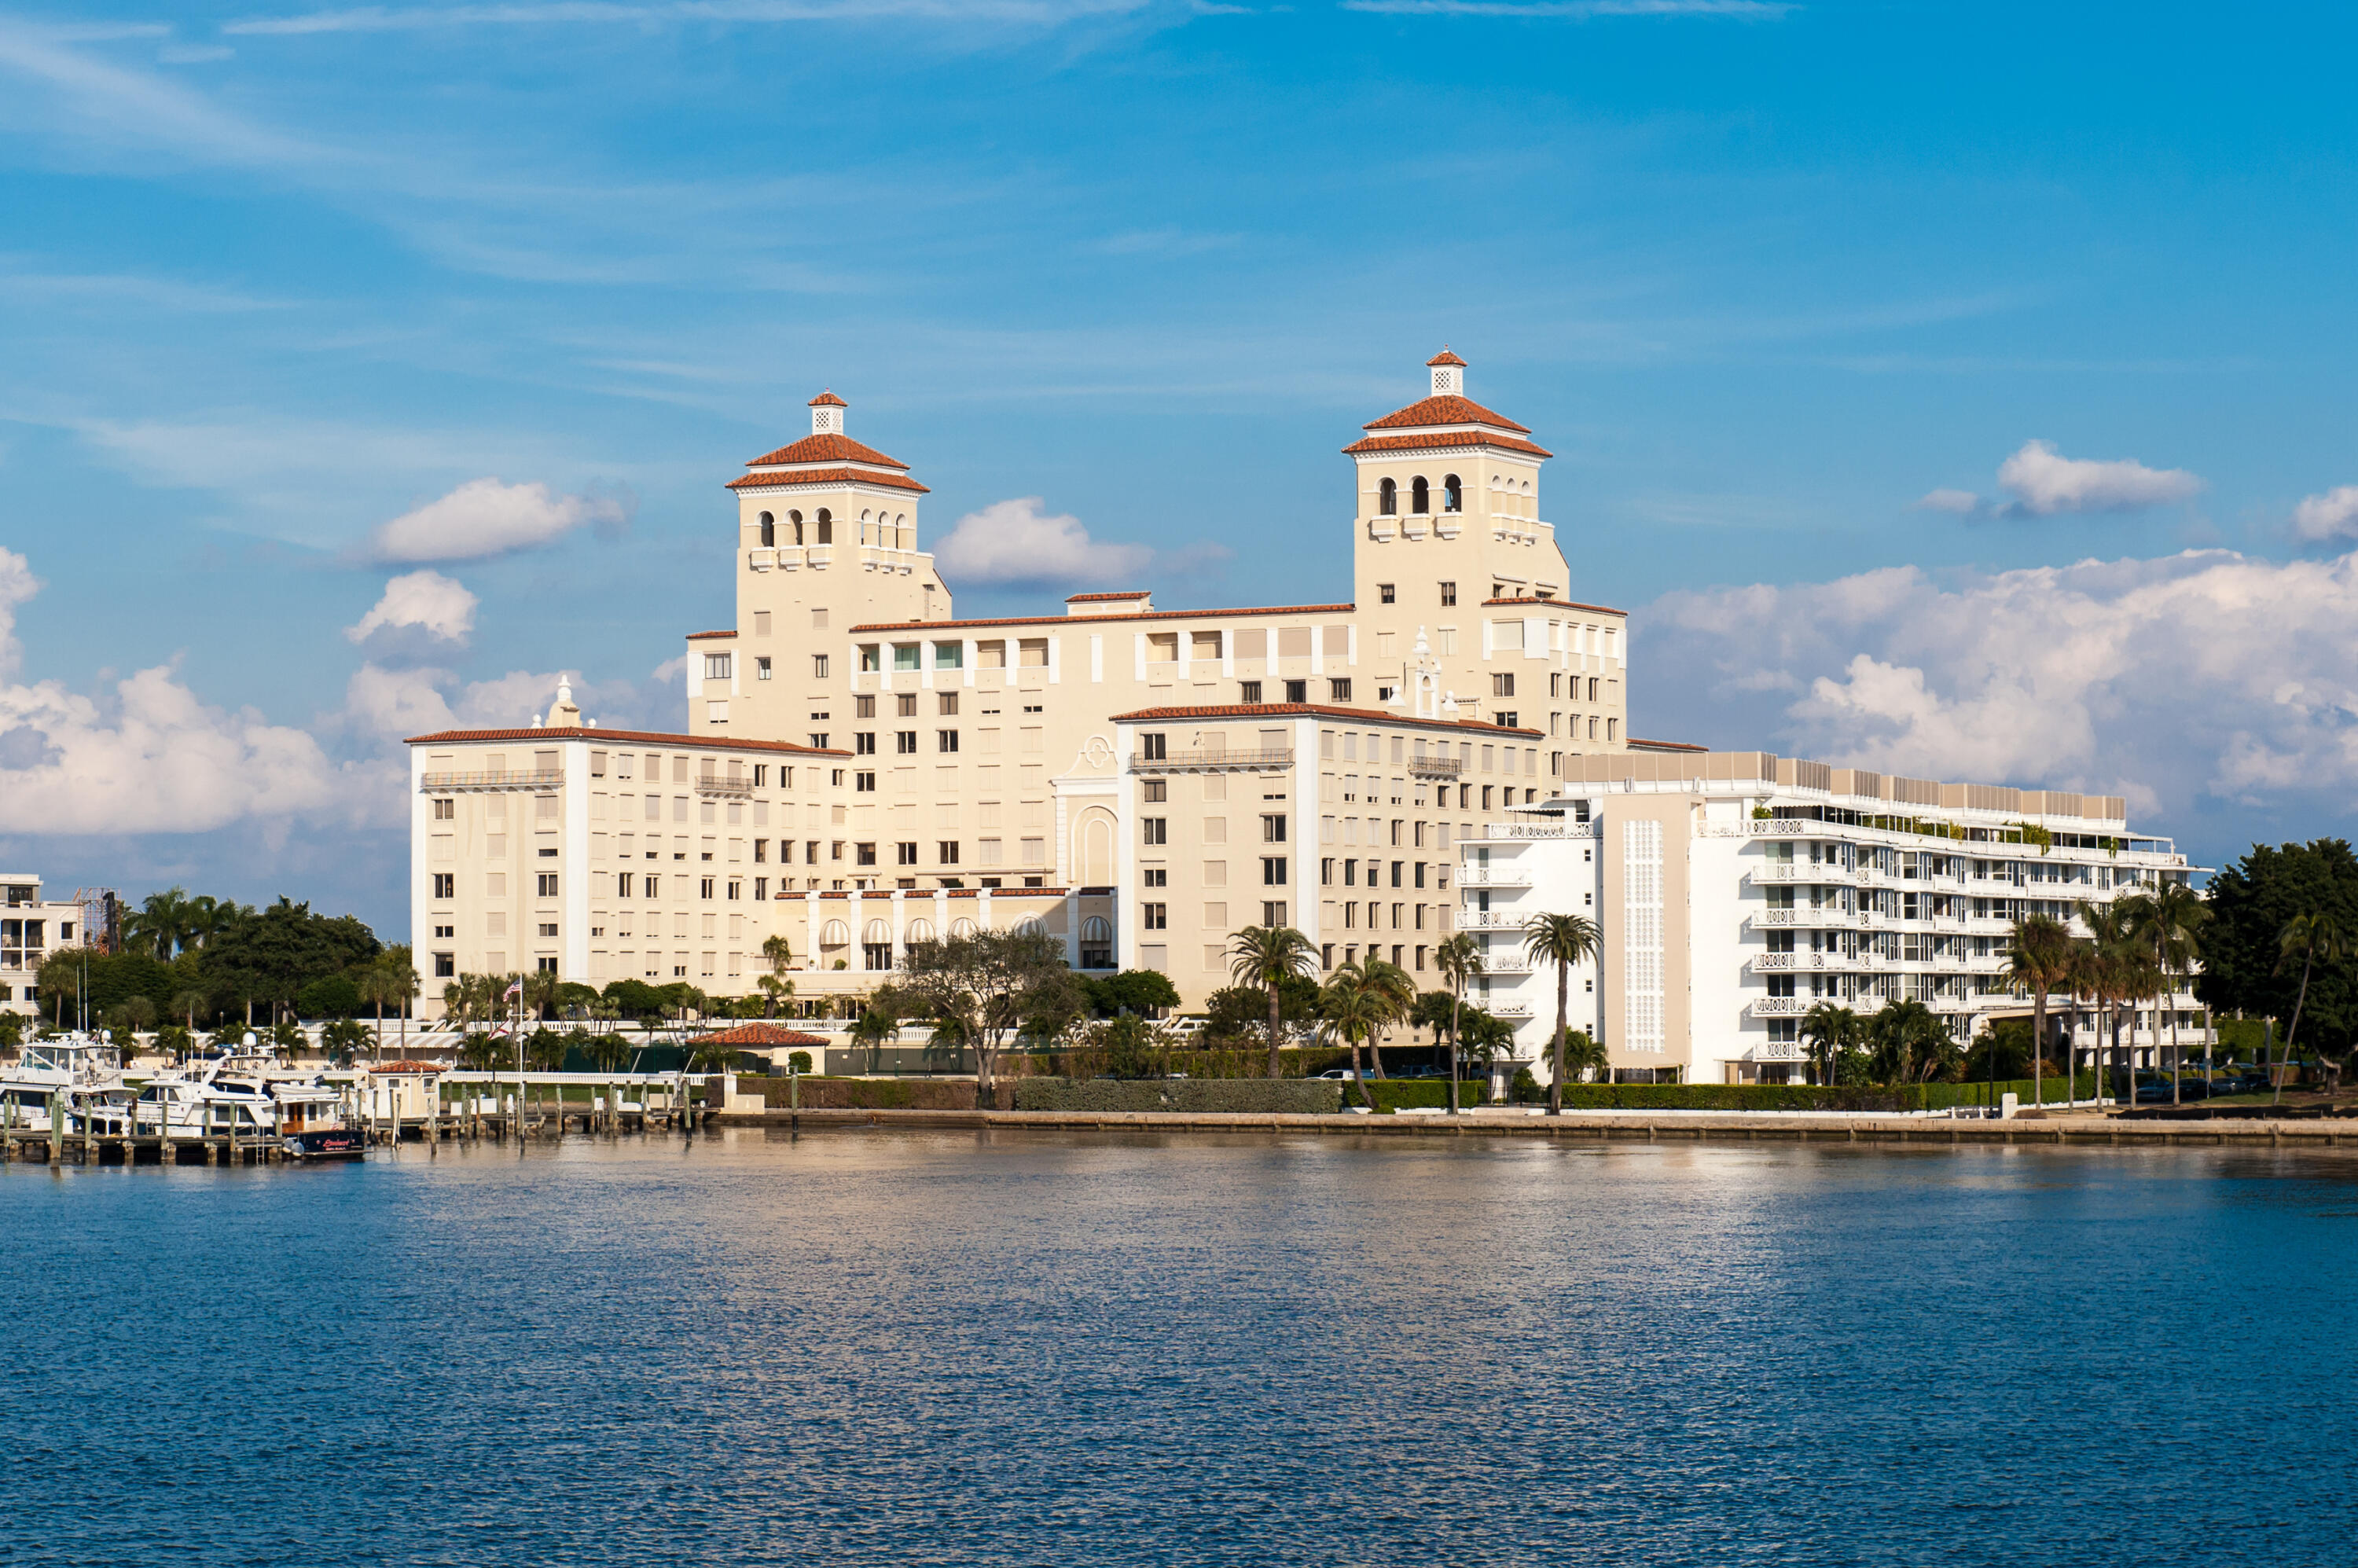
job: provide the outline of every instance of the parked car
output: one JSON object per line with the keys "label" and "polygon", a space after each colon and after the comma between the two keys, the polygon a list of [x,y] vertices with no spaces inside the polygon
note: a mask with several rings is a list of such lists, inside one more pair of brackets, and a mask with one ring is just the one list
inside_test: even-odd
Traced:
{"label": "parked car", "polygon": [[1319,1080],[1327,1081],[1352,1081],[1358,1076],[1347,1069],[1332,1069],[1316,1076]]}

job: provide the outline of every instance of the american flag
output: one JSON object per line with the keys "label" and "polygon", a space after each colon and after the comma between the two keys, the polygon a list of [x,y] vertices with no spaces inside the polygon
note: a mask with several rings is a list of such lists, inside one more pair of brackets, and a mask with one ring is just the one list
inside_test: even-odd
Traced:
{"label": "american flag", "polygon": [[521,979],[514,980],[503,994],[503,998],[516,998],[521,996],[522,992]]}

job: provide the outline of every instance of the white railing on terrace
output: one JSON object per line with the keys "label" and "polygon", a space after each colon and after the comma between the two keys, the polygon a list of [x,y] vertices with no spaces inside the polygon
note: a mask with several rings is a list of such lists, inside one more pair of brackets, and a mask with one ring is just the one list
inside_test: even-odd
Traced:
{"label": "white railing on terrace", "polygon": [[1532,872],[1528,869],[1465,865],[1460,867],[1457,881],[1460,887],[1529,887],[1532,881]]}
{"label": "white railing on terrace", "polygon": [[1222,768],[1264,769],[1291,767],[1294,754],[1289,747],[1262,749],[1200,750],[1170,752],[1162,756],[1150,758],[1142,753],[1133,756],[1131,765],[1134,772],[1172,771],[1193,768]]}
{"label": "white railing on terrace", "polygon": [[1509,912],[1459,909],[1456,913],[1456,925],[1459,930],[1523,930],[1531,916],[1526,914],[1513,914]]}
{"label": "white railing on terrace", "polygon": [[1822,999],[1793,997],[1786,998],[1769,997],[1756,999],[1749,1004],[1749,1010],[1755,1017],[1797,1017],[1804,1014]]}
{"label": "white railing on terrace", "polygon": [[420,774],[419,789],[423,792],[440,790],[529,789],[557,788],[562,784],[564,776],[561,770],[485,770],[430,772]]}
{"label": "white railing on terrace", "polygon": [[1598,824],[1563,823],[1485,823],[1477,833],[1477,838],[1498,839],[1552,839],[1596,838],[1599,834]]}
{"label": "white railing on terrace", "polygon": [[754,788],[750,780],[726,778],[710,775],[701,775],[695,782],[696,792],[700,795],[737,796],[751,796]]}
{"label": "white railing on terrace", "polygon": [[1499,1003],[1484,1009],[1493,1016],[1504,1019],[1529,1019],[1534,1016],[1535,1009],[1531,1003],[1516,1001]]}

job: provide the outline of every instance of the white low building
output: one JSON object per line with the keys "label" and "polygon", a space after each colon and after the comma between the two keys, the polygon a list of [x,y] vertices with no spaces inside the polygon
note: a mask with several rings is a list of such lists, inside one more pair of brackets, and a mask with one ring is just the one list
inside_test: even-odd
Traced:
{"label": "white low building", "polygon": [[[1604,1042],[1619,1081],[1801,1082],[1806,1071],[1799,1022],[1820,1000],[1873,1012],[1889,1000],[1919,1000],[1964,1044],[1989,1017],[2025,1015],[2030,1005],[2006,977],[2007,937],[2015,919],[2039,913],[2071,921],[2080,901],[2101,905],[2140,886],[2188,879],[2193,870],[2168,839],[2131,834],[2121,798],[1907,779],[1758,752],[1716,753],[1669,747],[1567,759],[1569,779],[1551,800],[1488,823],[1460,845],[1457,927],[1484,936],[1489,969],[1473,997],[1517,1025],[1517,1052],[1543,1078],[1558,975],[1522,957],[1523,925],[1534,913],[1578,913],[1600,925],[1603,951],[1570,974],[1569,1023]],[[2201,1051],[2203,1015],[2183,990],[2123,1036],[2148,1066],[2175,1038],[2190,1055]],[[2075,1027],[2076,1044],[2092,1049],[2101,1031],[2090,1018]],[[2059,995],[2050,1005],[2071,1027],[2074,1000]]]}

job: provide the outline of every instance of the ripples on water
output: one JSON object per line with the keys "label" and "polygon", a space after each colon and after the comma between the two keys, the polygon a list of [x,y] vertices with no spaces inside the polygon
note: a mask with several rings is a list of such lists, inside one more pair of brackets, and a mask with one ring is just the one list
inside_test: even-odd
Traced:
{"label": "ripples on water", "polygon": [[378,1158],[361,1167],[253,1171],[0,1168],[0,1227],[15,1304],[0,1498],[0,1560],[32,1562],[1124,1563],[2350,1563],[2358,1514],[2341,1465],[2353,1444],[2349,1347],[2358,1315],[2358,1163],[2324,1156],[2018,1149],[1941,1152],[923,1134],[719,1135]]}

